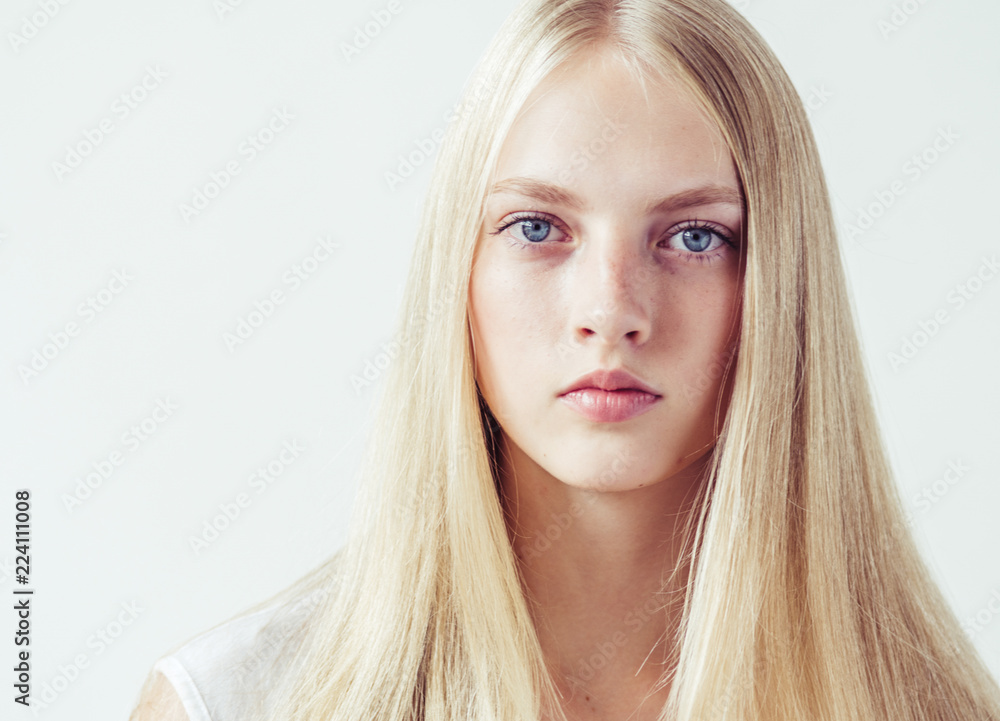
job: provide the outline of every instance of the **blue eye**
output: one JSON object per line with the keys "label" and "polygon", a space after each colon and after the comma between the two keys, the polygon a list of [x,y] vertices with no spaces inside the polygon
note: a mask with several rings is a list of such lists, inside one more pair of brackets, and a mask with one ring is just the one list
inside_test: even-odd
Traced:
{"label": "blue eye", "polygon": [[668,237],[667,244],[671,249],[691,254],[708,255],[717,250],[724,245],[732,245],[729,234],[713,224],[704,221],[694,220],[675,230]]}
{"label": "blue eye", "polygon": [[533,219],[519,222],[523,234],[526,239],[533,242],[541,242],[548,236],[551,230],[551,223],[541,219]]}
{"label": "blue eye", "polygon": [[501,225],[493,234],[498,235],[510,229],[508,240],[514,244],[523,247],[541,245],[547,241],[558,242],[560,235],[565,236],[563,232],[556,227],[556,223],[532,212],[519,215],[515,215],[507,222]]}
{"label": "blue eye", "polygon": [[690,228],[681,232],[682,240],[687,249],[696,252],[704,251],[711,243],[713,233],[703,228]]}

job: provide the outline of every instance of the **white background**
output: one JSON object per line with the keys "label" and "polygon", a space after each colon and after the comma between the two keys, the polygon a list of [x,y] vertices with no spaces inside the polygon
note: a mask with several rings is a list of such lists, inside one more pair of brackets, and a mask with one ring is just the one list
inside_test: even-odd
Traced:
{"label": "white background", "polygon": [[[354,493],[359,454],[376,385],[356,390],[351,382],[390,339],[431,160],[392,190],[385,175],[445,123],[470,72],[513,1],[399,0],[399,12],[349,61],[342,49],[386,2],[246,1],[222,14],[210,0],[144,4],[113,0],[67,3],[26,41],[43,0],[8,0],[0,14],[0,533],[0,595],[13,598],[13,489],[32,490],[32,694],[37,701],[46,685],[63,690],[39,715],[54,719],[126,718],[152,661],[177,643],[286,586],[341,545]],[[997,252],[996,191],[1000,5],[984,0],[909,0],[886,36],[895,6],[885,1],[750,0],[739,4],[785,64],[811,111],[835,206],[862,338],[892,461],[924,555],[960,617],[980,619],[970,633],[993,672],[1000,676],[1000,631],[997,550],[1000,545],[997,352],[1000,348],[1000,280],[988,280],[961,309],[947,298]],[[15,618],[6,599],[0,617],[0,707],[5,718],[30,718],[12,699]],[[222,336],[275,288],[287,298],[247,341],[230,351]],[[185,220],[179,208],[233,159],[242,169],[202,213]],[[189,540],[241,492],[251,501],[213,543],[196,554]],[[311,252],[322,235],[340,247],[293,293],[282,275]],[[250,474],[276,457],[287,440],[306,448],[262,494],[249,485]],[[124,461],[82,503],[66,508],[77,481],[117,450]],[[888,357],[942,308],[948,320],[905,364],[893,366]],[[19,370],[71,321],[80,332],[27,382]],[[265,126],[276,108],[295,116],[251,162],[238,148]],[[895,182],[904,189],[864,234],[848,238],[848,225]],[[53,167],[106,118],[114,127],[77,167],[59,174]],[[90,320],[77,311],[122,269],[135,278]],[[177,407],[138,447],[122,440],[160,401]],[[906,164],[947,129],[957,138],[916,178]],[[166,75],[124,118],[115,100],[139,87],[150,66]],[[98,641],[129,603],[142,610],[109,646]],[[969,468],[952,485],[943,480],[950,463]],[[75,676],[69,666],[83,654],[87,666]]]}

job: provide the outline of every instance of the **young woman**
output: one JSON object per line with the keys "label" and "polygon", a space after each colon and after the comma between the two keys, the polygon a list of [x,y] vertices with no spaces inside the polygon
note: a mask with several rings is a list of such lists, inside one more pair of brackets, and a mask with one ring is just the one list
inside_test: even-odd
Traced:
{"label": "young woman", "polygon": [[469,95],[437,161],[399,323],[406,340],[386,382],[348,543],[330,562],[275,601],[203,635],[159,662],[133,718],[169,720],[646,719],[1000,720],[1000,693],[931,580],[907,532],[877,428],[848,302],[826,187],[802,103],[773,54],[753,29],[722,0],[529,0],[513,14],[486,55]]}

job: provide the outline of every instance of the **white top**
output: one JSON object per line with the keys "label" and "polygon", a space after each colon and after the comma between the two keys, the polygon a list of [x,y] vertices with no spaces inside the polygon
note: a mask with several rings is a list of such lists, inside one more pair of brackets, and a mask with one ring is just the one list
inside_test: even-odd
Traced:
{"label": "white top", "polygon": [[285,608],[278,619],[281,602],[226,622],[196,637],[174,652],[159,659],[152,667],[167,678],[177,692],[191,721],[243,721],[251,716],[250,712],[261,693],[274,678],[273,664],[278,658],[281,645],[291,639],[308,612],[314,608],[324,594],[314,593]]}

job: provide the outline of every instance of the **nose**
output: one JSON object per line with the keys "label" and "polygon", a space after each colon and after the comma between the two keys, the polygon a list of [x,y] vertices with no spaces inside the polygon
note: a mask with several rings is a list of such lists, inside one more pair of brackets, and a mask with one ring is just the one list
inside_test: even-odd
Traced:
{"label": "nose", "polygon": [[592,238],[581,251],[574,269],[572,309],[573,339],[580,343],[593,343],[596,339],[610,348],[624,341],[632,345],[641,345],[649,338],[651,331],[651,319],[648,305],[653,297],[645,282],[650,272],[641,244],[619,232],[608,232],[602,237]]}

